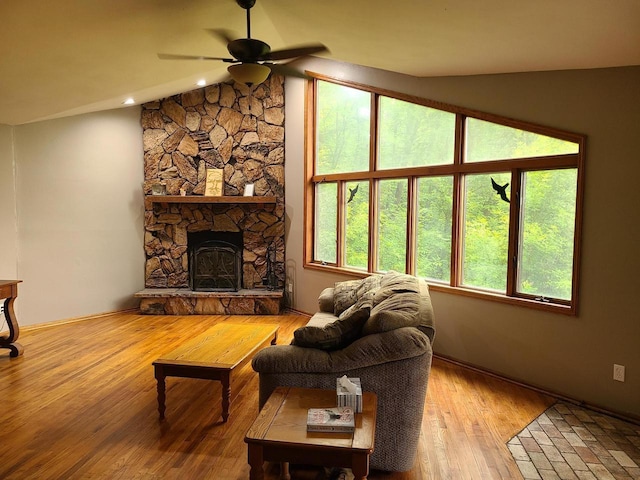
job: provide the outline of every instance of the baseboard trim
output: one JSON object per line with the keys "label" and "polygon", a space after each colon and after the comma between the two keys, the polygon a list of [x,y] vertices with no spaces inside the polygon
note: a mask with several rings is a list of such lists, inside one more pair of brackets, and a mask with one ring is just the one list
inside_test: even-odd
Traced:
{"label": "baseboard trim", "polygon": [[93,314],[85,316],[58,320],[34,325],[20,326],[20,330],[24,332],[36,330],[58,326],[68,324],[76,323],[119,314],[133,313],[138,314],[140,313],[138,307],[133,308]]}
{"label": "baseboard trim", "polygon": [[623,420],[635,424],[640,425],[640,416],[630,414],[612,410],[593,404],[533,385],[525,383],[521,381],[490,370],[443,355],[434,353],[433,356],[438,359],[458,366],[473,371],[505,381],[523,388],[538,392],[569,403]]}
{"label": "baseboard trim", "polygon": [[294,314],[311,318],[312,316],[313,315],[307,312],[301,311],[288,307],[283,310],[284,315],[285,314]]}

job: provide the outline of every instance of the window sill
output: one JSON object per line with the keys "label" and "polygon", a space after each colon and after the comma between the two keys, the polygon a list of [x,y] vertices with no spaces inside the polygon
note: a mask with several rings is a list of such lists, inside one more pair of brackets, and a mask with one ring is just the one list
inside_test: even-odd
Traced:
{"label": "window sill", "polygon": [[[462,287],[457,287],[436,283],[429,283],[429,287],[430,291],[441,292],[454,295],[458,295],[517,306],[566,315],[571,316],[577,316],[577,310],[574,306],[543,302],[525,298],[517,297],[509,297],[502,294],[470,289]],[[334,265],[323,265],[316,263],[305,263],[304,268],[314,270],[352,276],[362,278],[369,276],[371,273],[361,270],[341,268]]]}

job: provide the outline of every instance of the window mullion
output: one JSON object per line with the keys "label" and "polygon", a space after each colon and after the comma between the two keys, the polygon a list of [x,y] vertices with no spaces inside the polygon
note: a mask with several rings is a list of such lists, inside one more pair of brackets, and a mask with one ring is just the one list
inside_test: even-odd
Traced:
{"label": "window mullion", "polygon": [[507,273],[506,296],[515,296],[516,292],[519,256],[520,232],[521,221],[520,217],[521,195],[521,171],[515,168],[511,173],[511,188],[509,228],[509,235],[507,269]]}
{"label": "window mullion", "polygon": [[379,210],[378,205],[379,191],[379,181],[371,178],[369,191],[370,195],[369,200],[369,213],[370,223],[368,249],[368,271],[373,272],[377,271],[378,259],[378,238],[379,224],[378,219]]}
{"label": "window mullion", "polygon": [[463,195],[464,183],[462,175],[458,173],[454,175],[453,182],[453,195],[452,218],[451,262],[450,285],[455,287],[462,283],[462,250],[463,208]]}
{"label": "window mullion", "polygon": [[[378,180],[370,179],[369,198],[369,224],[370,226],[368,248],[368,271],[372,272],[376,271],[378,263],[378,241],[379,221],[378,214],[379,210],[378,205]],[[370,122],[370,140],[369,163],[369,172],[371,174],[377,170],[378,160],[378,139],[379,131],[378,127],[379,109],[379,95],[375,93],[371,93]]]}
{"label": "window mullion", "polygon": [[453,165],[459,165],[463,164],[463,159],[465,148],[465,116],[460,114],[456,114],[455,131],[455,135],[454,154]]}
{"label": "window mullion", "polygon": [[[453,175],[453,193],[451,247],[451,261],[450,286],[459,286],[462,282],[462,236],[461,234],[463,226],[463,192],[464,184],[462,176],[459,172]],[[461,114],[457,114],[455,127],[454,166],[459,166],[463,164],[465,133],[465,116]]]}
{"label": "window mullion", "polygon": [[345,239],[346,205],[344,192],[346,187],[346,182],[342,181],[339,181],[337,191],[337,220],[336,224],[337,234],[336,258],[337,264],[340,268],[345,265]]}
{"label": "window mullion", "polygon": [[369,171],[373,172],[377,170],[378,160],[378,148],[379,140],[378,142],[379,130],[378,126],[379,124],[379,95],[373,93],[371,94],[370,119],[370,141],[369,164]]}
{"label": "window mullion", "polygon": [[418,203],[417,194],[418,192],[417,177],[409,177],[408,181],[407,218],[407,236],[406,240],[407,244],[406,259],[406,272],[410,274],[415,274],[416,268],[416,247],[417,241],[416,237],[417,233],[417,209]]}

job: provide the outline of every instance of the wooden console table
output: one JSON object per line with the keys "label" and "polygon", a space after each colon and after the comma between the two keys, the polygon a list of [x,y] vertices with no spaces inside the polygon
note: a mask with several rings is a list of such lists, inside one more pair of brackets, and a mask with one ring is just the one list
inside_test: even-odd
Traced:
{"label": "wooden console table", "polygon": [[19,327],[15,315],[13,304],[18,294],[17,289],[17,285],[22,280],[0,280],[0,299],[5,298],[4,307],[4,313],[9,330],[9,335],[0,337],[0,348],[5,348],[10,350],[10,357],[17,357],[23,353],[23,346],[16,342],[19,335]]}

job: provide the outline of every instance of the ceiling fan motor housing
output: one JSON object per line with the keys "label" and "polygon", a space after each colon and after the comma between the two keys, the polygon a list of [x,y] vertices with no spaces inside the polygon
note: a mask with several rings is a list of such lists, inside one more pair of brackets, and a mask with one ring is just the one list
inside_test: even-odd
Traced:
{"label": "ceiling fan motor housing", "polygon": [[234,58],[241,62],[257,63],[258,61],[267,60],[264,56],[269,54],[271,50],[270,46],[266,43],[256,39],[247,38],[243,39],[238,39],[231,41],[228,45],[228,51]]}
{"label": "ceiling fan motor housing", "polygon": [[246,10],[247,10],[251,8],[255,5],[256,1],[257,0],[236,0],[236,3],[242,8]]}

